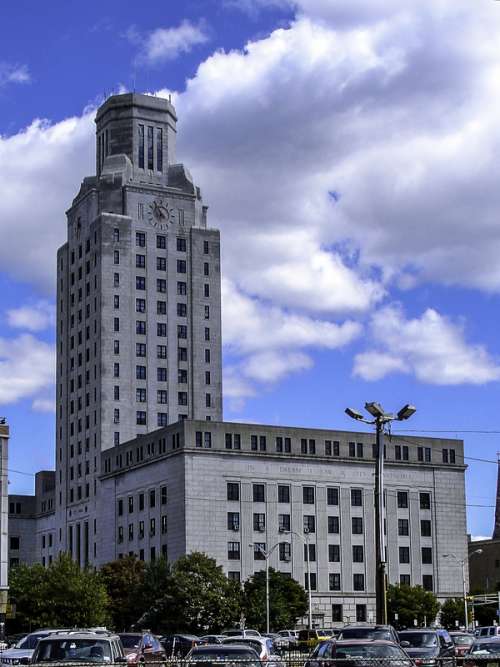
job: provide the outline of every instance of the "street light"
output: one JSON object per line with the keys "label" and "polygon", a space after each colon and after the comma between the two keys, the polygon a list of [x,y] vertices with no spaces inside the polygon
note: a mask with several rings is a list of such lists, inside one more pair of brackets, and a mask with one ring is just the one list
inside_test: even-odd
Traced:
{"label": "street light", "polygon": [[310,563],[309,540],[309,529],[305,526],[304,531],[305,536],[300,534],[294,531],[286,531],[286,534],[294,535],[303,541],[306,546],[306,562],[307,570],[308,592],[308,624],[310,631],[312,628],[312,609],[311,582]]}
{"label": "street light", "polygon": [[272,554],[279,545],[279,542],[275,544],[268,551],[262,547],[257,543],[250,543],[249,546],[250,548],[257,549],[263,556],[265,560],[265,570],[266,592],[266,631],[269,635],[270,629],[270,604],[269,581],[269,559]]}
{"label": "street light", "polygon": [[355,420],[375,426],[376,430],[376,450],[375,487],[375,496],[376,576],[376,624],[387,624],[386,566],[385,543],[383,513],[384,515],[383,502],[384,486],[383,482],[384,460],[383,434],[385,425],[393,421],[403,421],[409,418],[416,412],[416,408],[410,404],[403,406],[396,415],[385,412],[379,402],[368,402],[364,404],[366,410],[374,419],[367,419],[357,410],[350,408],[345,409],[346,414]]}
{"label": "street light", "polygon": [[468,621],[468,616],[467,593],[466,581],[465,568],[465,564],[472,555],[476,554],[479,555],[484,551],[481,549],[477,549],[468,554],[468,558],[460,559],[453,553],[447,554],[443,554],[443,558],[452,558],[461,566],[462,570],[463,596],[464,600],[464,611],[465,623],[464,628],[466,632],[469,624]]}

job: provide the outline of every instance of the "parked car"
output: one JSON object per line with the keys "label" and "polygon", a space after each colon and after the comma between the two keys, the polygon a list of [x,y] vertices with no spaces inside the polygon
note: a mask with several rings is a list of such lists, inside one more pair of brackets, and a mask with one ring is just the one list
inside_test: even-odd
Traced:
{"label": "parked car", "polygon": [[219,664],[222,660],[225,666],[230,667],[233,661],[236,663],[236,667],[244,660],[244,667],[261,667],[259,656],[257,652],[253,647],[243,644],[227,644],[222,644],[200,645],[193,648],[186,656],[186,661],[198,662],[202,662],[203,666],[210,667],[211,663]]}
{"label": "parked car", "polygon": [[118,633],[123,646],[124,652],[127,658],[127,662],[131,665],[162,661],[166,659],[166,653],[158,638],[150,633]]}
{"label": "parked car", "polygon": [[223,640],[223,646],[230,645],[242,645],[249,646],[256,651],[261,661],[264,661],[268,667],[284,667],[284,666],[271,638],[259,637],[241,637],[228,637]]}
{"label": "parked car", "polygon": [[479,638],[484,638],[491,637],[500,636],[500,626],[483,626],[479,627],[475,630],[474,635]]}
{"label": "parked car", "polygon": [[242,637],[259,637],[262,635],[259,631],[252,629],[230,629],[222,631],[222,635],[226,637],[231,637],[235,636]]}
{"label": "parked car", "polygon": [[452,659],[455,655],[455,647],[449,633],[443,629],[424,628],[422,629],[407,630],[399,632],[399,638],[401,646],[405,649],[409,656],[415,659],[417,664],[422,666],[435,665],[437,659],[441,660],[441,667],[445,667],[452,664]]}
{"label": "parked car", "polygon": [[470,634],[463,632],[455,631],[449,633],[454,645],[455,649],[455,657],[463,657],[468,651],[474,642],[474,637]]}
{"label": "parked car", "polygon": [[200,637],[187,634],[175,634],[166,636],[159,638],[165,650],[167,658],[174,656],[179,657],[185,657],[192,648],[202,643]]}
{"label": "parked car", "polygon": [[63,632],[66,630],[48,629],[39,629],[41,630],[22,636],[14,646],[5,650],[0,653],[0,667],[9,667],[13,665],[19,664],[21,659],[25,659],[30,660],[37,645],[40,639],[56,632]]}
{"label": "parked car", "polygon": [[486,665],[490,664],[489,659],[493,656],[497,657],[492,662],[496,667],[496,663],[500,658],[500,637],[496,636],[494,637],[476,638],[464,657],[464,667],[486,667]]}
{"label": "parked car", "polygon": [[200,641],[204,644],[221,644],[223,639],[226,637],[223,635],[204,635],[200,637]]}
{"label": "parked car", "polygon": [[334,660],[335,667],[360,666],[364,667],[368,664],[381,664],[376,661],[387,660],[387,664],[393,667],[415,667],[415,663],[403,649],[392,641],[375,639],[343,640],[330,639],[318,645],[306,662],[305,667],[323,667],[325,664],[324,660]]}
{"label": "parked car", "polygon": [[[119,635],[81,631],[83,632],[58,633],[49,635],[40,639],[34,651],[31,661],[33,663],[67,662],[108,663],[114,663],[127,662]],[[28,664],[30,660],[26,660],[23,664]]]}
{"label": "parked car", "polygon": [[329,638],[329,637],[322,634],[320,630],[315,629],[313,630],[305,629],[299,631],[297,640],[296,645],[299,650],[310,650],[314,648],[321,642]]}
{"label": "parked car", "polygon": [[282,651],[295,649],[298,635],[298,631],[294,630],[282,630],[277,633],[277,637],[274,641],[276,648]]}
{"label": "parked car", "polygon": [[338,638],[342,640],[366,639],[375,640],[384,640],[399,643],[398,634],[392,626],[388,625],[364,624],[357,624],[355,625],[348,625],[341,629]]}

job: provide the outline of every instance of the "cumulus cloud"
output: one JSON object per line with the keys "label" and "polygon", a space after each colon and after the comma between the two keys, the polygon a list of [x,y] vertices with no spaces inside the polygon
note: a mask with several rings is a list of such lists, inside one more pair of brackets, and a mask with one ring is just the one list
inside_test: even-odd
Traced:
{"label": "cumulus cloud", "polygon": [[33,401],[32,407],[34,411],[40,412],[56,413],[56,403],[54,398],[38,398]]}
{"label": "cumulus cloud", "polygon": [[54,325],[55,321],[55,306],[48,302],[42,300],[31,306],[21,306],[7,311],[7,322],[10,327],[23,329],[31,331],[40,331],[48,328]]}
{"label": "cumulus cloud", "polygon": [[366,380],[377,380],[395,372],[413,374],[420,381],[435,385],[483,384],[500,379],[500,365],[488,353],[482,345],[467,343],[463,324],[455,322],[432,309],[427,309],[420,318],[407,319],[401,309],[396,306],[387,306],[374,314],[371,320],[370,331],[374,349],[356,355],[354,363],[354,374]]}
{"label": "cumulus cloud", "polygon": [[47,391],[53,388],[55,363],[55,350],[54,346],[40,340],[29,334],[24,334],[12,339],[0,338],[0,404],[10,404],[26,398],[41,399],[40,394],[45,396]]}
{"label": "cumulus cloud", "polygon": [[0,62],[0,87],[4,86],[11,83],[18,84],[30,83],[31,77],[27,65],[12,64],[5,62]]}
{"label": "cumulus cloud", "polygon": [[157,65],[167,61],[173,60],[183,54],[188,53],[196,46],[206,43],[209,39],[207,26],[202,22],[195,24],[185,19],[177,27],[165,28],[157,28],[144,36],[137,33],[135,28],[129,29],[128,34],[130,41],[140,44],[140,50],[137,59],[139,63],[150,65]]}

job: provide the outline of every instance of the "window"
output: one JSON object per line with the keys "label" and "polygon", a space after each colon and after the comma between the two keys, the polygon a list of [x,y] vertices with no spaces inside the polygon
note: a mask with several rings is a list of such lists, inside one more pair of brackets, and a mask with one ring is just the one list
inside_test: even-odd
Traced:
{"label": "window", "polygon": [[154,168],[153,160],[154,156],[153,151],[153,127],[148,125],[147,130],[147,152],[148,170],[153,170]]}
{"label": "window", "polygon": [[177,237],[176,241],[176,245],[177,251],[182,252],[186,252],[187,247],[186,240],[185,238],[181,237]]}
{"label": "window", "polygon": [[210,363],[210,349],[205,349],[205,363]]}
{"label": "window", "polygon": [[306,504],[314,504],[315,500],[314,499],[315,494],[314,491],[314,487],[312,487],[306,486],[308,487],[303,487],[303,503]]}
{"label": "window", "polygon": [[136,356],[139,357],[146,357],[146,344],[144,343],[136,343]]}
{"label": "window", "polygon": [[362,490],[360,489],[351,489],[351,506],[362,506]]}
{"label": "window", "polygon": [[119,400],[120,398],[120,387],[116,385],[114,387],[114,400]]}
{"label": "window", "polygon": [[208,241],[204,241],[204,254],[209,254],[209,245]]}
{"label": "window", "polygon": [[290,530],[291,523],[290,522],[290,515],[288,514],[279,514],[278,517],[278,522],[279,532],[289,532]]}
{"label": "window", "polygon": [[264,484],[253,484],[253,502],[265,502],[265,488]]}
{"label": "window", "polygon": [[329,576],[329,590],[332,591],[340,591],[341,583],[340,577],[340,573],[330,573]]}
{"label": "window", "polygon": [[114,273],[113,280],[113,286],[115,287],[119,287],[120,282],[120,278],[119,273]]}
{"label": "window", "polygon": [[411,585],[410,580],[410,575],[408,574],[401,574],[400,577],[400,585],[404,585],[409,586]]}
{"label": "window", "polygon": [[265,560],[265,557],[263,552],[265,552],[266,548],[266,544],[264,543],[254,543],[254,560]]}
{"label": "window", "polygon": [[340,545],[338,544],[329,544],[328,547],[328,558],[329,562],[340,562]]}
{"label": "window", "polygon": [[337,623],[341,623],[343,620],[343,611],[342,604],[332,604],[332,622]]}
{"label": "window", "polygon": [[113,375],[116,379],[117,378],[120,376],[120,367],[119,363],[115,362],[113,365]]}
{"label": "window", "polygon": [[10,537],[10,549],[13,550],[19,550],[20,546],[20,538],[18,537]]}
{"label": "window", "polygon": [[168,414],[166,413],[161,412],[157,414],[157,424],[159,427],[163,427],[168,425]]}
{"label": "window", "polygon": [[254,531],[263,532],[265,531],[265,514],[261,513],[254,513],[253,516],[253,529]]}
{"label": "window", "polygon": [[177,260],[177,273],[186,273],[187,266],[186,261],[187,260]]}
{"label": "window", "polygon": [[240,525],[240,516],[239,512],[228,512],[227,515],[227,528],[228,530],[239,531]]}
{"label": "window", "polygon": [[187,286],[186,282],[178,281],[177,284],[177,295],[186,295],[187,293]]}
{"label": "window", "polygon": [[[356,622],[362,623],[366,622],[367,619],[366,606],[365,604],[357,604],[356,607]],[[364,589],[360,589],[358,590],[362,590]]]}
{"label": "window", "polygon": [[156,128],[156,167],[157,171],[163,171],[163,133],[162,128]]}
{"label": "window", "polygon": [[157,314],[160,315],[166,315],[167,311],[167,305],[165,301],[159,301],[161,300],[157,301]]}
{"label": "window", "polygon": [[141,298],[136,298],[136,312],[141,313],[145,313],[146,311],[146,300]]}
{"label": "window", "polygon": [[339,489],[330,487],[328,488],[327,489],[327,504],[337,506],[339,503]]}
{"label": "window", "polygon": [[349,442],[349,456],[351,457],[355,457],[355,453],[356,449],[355,446],[355,442]]}
{"label": "window", "polygon": [[278,485],[278,502],[281,503],[289,503],[290,501],[290,487],[285,485]]}
{"label": "window", "polygon": [[168,402],[167,391],[165,390],[157,390],[157,403],[160,404],[167,404]]}
{"label": "window", "polygon": [[315,531],[315,516],[313,515],[304,515],[303,520],[303,529],[305,533],[314,533]]}
{"label": "window", "polygon": [[410,563],[410,551],[409,547],[405,546],[401,546],[400,548],[399,546],[399,563],[407,564]]}
{"label": "window", "polygon": [[146,256],[142,254],[136,254],[136,268],[145,268],[146,266]]}
{"label": "window", "polygon": [[160,337],[166,337],[167,335],[167,327],[166,323],[157,323],[157,336]]}
{"label": "window", "polygon": [[210,289],[209,284],[204,283],[204,297],[208,298],[210,295]]}
{"label": "window", "polygon": [[363,521],[362,517],[352,517],[352,534],[362,534],[363,532]]}
{"label": "window", "polygon": [[[311,591],[318,589],[317,588],[317,580],[316,573],[310,573],[310,585]],[[307,573],[305,573],[305,589],[309,591],[309,577]]]}
{"label": "window", "polygon": [[163,235],[157,235],[156,238],[156,247],[159,249],[166,249],[166,237]]}
{"label": "window", "polygon": [[204,274],[205,276],[209,276],[209,264],[210,263],[206,262],[204,264]]}
{"label": "window", "polygon": [[357,562],[360,563],[364,562],[364,553],[363,546],[361,545],[353,545],[352,550],[352,558],[353,562]]}
{"label": "window", "polygon": [[397,494],[397,504],[398,508],[408,508],[408,493],[404,491],[398,491]]}
{"label": "window", "polygon": [[333,534],[338,534],[340,526],[339,525],[339,516],[328,516],[327,521],[328,519],[328,533]]}
{"label": "window", "polygon": [[156,504],[156,493],[154,489],[151,489],[149,492],[149,506],[150,508],[154,508]]}
{"label": "window", "polygon": [[157,270],[162,271],[166,271],[167,268],[166,263],[166,258],[162,257],[157,257],[156,260],[156,266]]}
{"label": "window", "polygon": [[429,520],[421,520],[420,524],[421,528],[421,536],[426,537],[430,537],[431,535],[431,521]]}
{"label": "window", "polygon": [[206,395],[205,393],[205,400],[206,406],[207,408],[211,407],[211,394],[207,393]]}
{"label": "window", "polygon": [[177,316],[182,317],[186,317],[187,315],[187,304],[183,303],[177,303]]}
{"label": "window", "polygon": [[146,425],[147,423],[146,412],[144,411],[137,411],[136,414],[136,424],[139,425]]}
{"label": "window", "polygon": [[432,564],[432,549],[429,547],[422,547],[421,552],[422,560],[422,564]]}
{"label": "window", "polygon": [[167,357],[167,346],[165,345],[157,345],[157,358],[162,359],[166,359]]}
{"label": "window", "polygon": [[353,576],[353,590],[356,591],[362,591],[365,589],[364,578],[364,574],[359,573],[355,573]]}
{"label": "window", "polygon": [[449,451],[449,458],[450,464],[455,464],[456,462],[455,450],[451,449]]}
{"label": "window", "polygon": [[228,482],[227,485],[227,500],[230,501],[239,501],[239,484],[237,483]]}
{"label": "window", "polygon": [[138,126],[138,164],[139,168],[144,169],[144,125],[140,124]]}
{"label": "window", "polygon": [[187,326],[185,325],[178,325],[177,328],[177,335],[178,339],[187,339]]}
{"label": "window", "polygon": [[204,307],[204,318],[208,320],[209,318],[210,320],[210,306],[206,305]]}
{"label": "window", "polygon": [[114,350],[114,354],[119,354],[120,351],[119,342],[118,340],[114,340],[113,346]]}
{"label": "window", "polygon": [[144,276],[136,276],[136,289],[139,290],[145,290],[146,288],[146,280]]}
{"label": "window", "polygon": [[430,510],[431,504],[430,498],[430,494],[428,493],[423,492],[421,493],[420,494],[420,509],[425,510]]}
{"label": "window", "polygon": [[188,405],[188,399],[187,392],[178,392],[178,405],[184,406]]}
{"label": "window", "polygon": [[422,585],[425,591],[433,591],[433,576],[428,574],[424,574],[422,577]]}
{"label": "window", "polygon": [[136,322],[136,334],[139,335],[146,335],[146,321],[138,320]]}
{"label": "window", "polygon": [[409,459],[409,450],[408,446],[403,446],[402,449],[402,457],[404,461],[408,461]]}
{"label": "window", "polygon": [[114,320],[114,332],[119,332],[120,330],[120,321],[118,317],[115,317]]}
{"label": "window", "polygon": [[279,560],[282,561],[286,562],[290,562],[291,558],[291,544],[287,542],[281,542],[279,545]]}
{"label": "window", "polygon": [[162,293],[166,293],[167,289],[167,284],[165,279],[158,279],[156,280],[157,288],[157,292]]}
{"label": "window", "polygon": [[138,365],[136,365],[136,379],[145,380],[146,378],[146,366]]}
{"label": "window", "polygon": [[123,514],[123,499],[119,499],[117,503],[117,510],[118,516],[122,516]]}
{"label": "window", "polygon": [[209,327],[205,327],[204,330],[204,337],[205,341],[209,341],[210,339],[210,329]]}
{"label": "window", "polygon": [[129,496],[128,499],[128,511],[129,513],[133,513],[134,509],[134,500],[133,496]]}
{"label": "window", "polygon": [[408,519],[398,519],[398,535],[401,536],[408,536],[409,534],[409,523]]}
{"label": "window", "polygon": [[240,560],[240,543],[238,542],[228,542],[228,554],[227,556],[229,560]]}

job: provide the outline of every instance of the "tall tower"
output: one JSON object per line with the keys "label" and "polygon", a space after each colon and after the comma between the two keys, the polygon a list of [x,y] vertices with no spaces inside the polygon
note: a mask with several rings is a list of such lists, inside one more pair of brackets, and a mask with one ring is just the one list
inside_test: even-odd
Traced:
{"label": "tall tower", "polygon": [[222,420],[220,268],[220,232],[207,228],[207,208],[186,167],[175,163],[176,113],[170,101],[140,94],[126,94],[110,97],[96,112],[96,176],[85,178],[67,214],[68,240],[58,251],[57,352],[56,538],[60,550],[70,551],[81,564],[91,563],[98,554],[95,537],[100,529],[95,500],[99,494],[100,451],[182,419]]}

